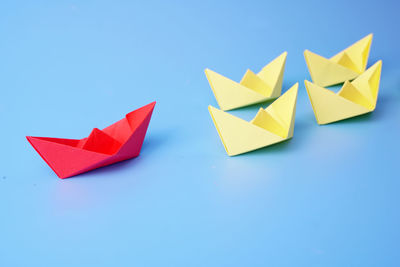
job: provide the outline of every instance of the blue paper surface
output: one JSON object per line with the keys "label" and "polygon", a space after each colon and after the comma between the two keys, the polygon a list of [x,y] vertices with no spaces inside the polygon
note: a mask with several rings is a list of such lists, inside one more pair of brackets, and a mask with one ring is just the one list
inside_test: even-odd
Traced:
{"label": "blue paper surface", "polygon": [[[181,1],[3,1],[0,5],[0,119],[1,123],[0,184],[0,266],[319,266],[399,266],[400,215],[398,205],[399,201],[400,101],[399,4],[395,1]],[[226,154],[207,110],[208,105],[218,106],[203,71],[207,67],[238,81],[247,68],[257,71],[283,51],[288,51],[283,92],[296,82],[300,82],[294,137],[290,141],[230,159]],[[380,93],[376,110],[372,114],[324,126],[317,125],[303,82],[310,77],[303,56],[304,48],[329,57],[370,33],[374,33],[368,67],[381,58],[383,63]],[[25,135],[67,138],[81,138],[88,135],[93,127],[103,128],[120,119],[125,114],[155,99],[157,103],[141,155],[137,158],[86,173],[70,179],[60,180],[25,140]],[[230,112],[245,119],[252,119],[261,105],[257,105]]]}

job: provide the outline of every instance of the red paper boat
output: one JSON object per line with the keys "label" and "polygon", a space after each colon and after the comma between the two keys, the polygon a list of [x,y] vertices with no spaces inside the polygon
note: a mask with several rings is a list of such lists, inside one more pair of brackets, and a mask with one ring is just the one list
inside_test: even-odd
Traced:
{"label": "red paper boat", "polygon": [[68,139],[41,137],[35,137],[27,136],[28,141],[46,162],[61,179],[73,176],[101,167],[138,156],[140,152],[141,148],[150,120],[156,101],[129,113],[124,118],[102,130],[94,128],[88,138],[79,139]]}

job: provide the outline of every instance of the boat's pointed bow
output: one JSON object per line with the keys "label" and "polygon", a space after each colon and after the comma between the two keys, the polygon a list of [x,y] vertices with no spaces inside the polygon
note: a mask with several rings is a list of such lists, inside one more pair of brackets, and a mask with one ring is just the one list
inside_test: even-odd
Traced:
{"label": "boat's pointed bow", "polygon": [[134,111],[133,111],[125,116],[131,128],[132,132],[131,136],[129,138],[123,145],[116,155],[122,159],[126,159],[134,157],[139,155],[150,121],[156,102],[155,101]]}
{"label": "boat's pointed bow", "polygon": [[60,143],[60,139],[55,139],[52,142],[52,138],[26,136],[28,141],[37,152],[56,174],[60,178],[67,178],[95,168],[99,162],[104,160],[109,156],[102,154],[84,150],[68,145]]}

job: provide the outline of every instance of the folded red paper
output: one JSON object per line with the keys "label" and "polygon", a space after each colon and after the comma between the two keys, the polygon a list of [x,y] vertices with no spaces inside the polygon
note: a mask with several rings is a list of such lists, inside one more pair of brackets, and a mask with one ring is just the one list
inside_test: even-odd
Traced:
{"label": "folded red paper", "polygon": [[88,137],[81,139],[68,139],[27,136],[27,139],[34,148],[58,176],[63,179],[73,176],[101,167],[138,156],[140,152],[156,101],[149,104],[127,114],[124,118],[102,130],[94,128]]}

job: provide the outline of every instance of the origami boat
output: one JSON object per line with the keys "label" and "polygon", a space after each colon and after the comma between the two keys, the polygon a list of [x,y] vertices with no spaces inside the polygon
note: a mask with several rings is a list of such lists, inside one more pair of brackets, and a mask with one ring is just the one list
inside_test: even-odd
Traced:
{"label": "origami boat", "polygon": [[285,93],[276,100],[266,109],[261,108],[253,120],[248,122],[211,106],[209,106],[209,111],[222,142],[228,155],[232,156],[244,153],[290,139],[293,135],[295,118],[296,105],[298,90],[298,82]]}
{"label": "origami boat", "polygon": [[355,78],[365,71],[367,65],[371,43],[374,35],[370,34],[369,35],[360,40],[349,47],[340,52],[329,59],[313,53],[308,50],[305,50],[304,55],[312,80],[317,85],[325,87],[341,83],[347,80],[351,80]]}
{"label": "origami boat", "polygon": [[260,72],[256,74],[250,70],[247,71],[240,82],[240,84],[209,69],[205,69],[205,73],[220,108],[225,111],[257,103],[276,98],[281,94],[282,84],[287,52],[284,52],[263,68]]}
{"label": "origami boat", "polygon": [[346,81],[340,91],[336,93],[312,83],[306,80],[305,83],[306,87],[313,110],[318,124],[326,124],[360,115],[371,112],[375,109],[378,96],[381,72],[382,61],[379,61],[351,82]]}
{"label": "origami boat", "polygon": [[44,160],[60,178],[65,178],[73,176],[101,167],[138,156],[140,152],[156,101],[127,114],[124,118],[102,130],[94,128],[89,137],[81,139],[68,139],[27,136],[27,139],[34,148]]}

